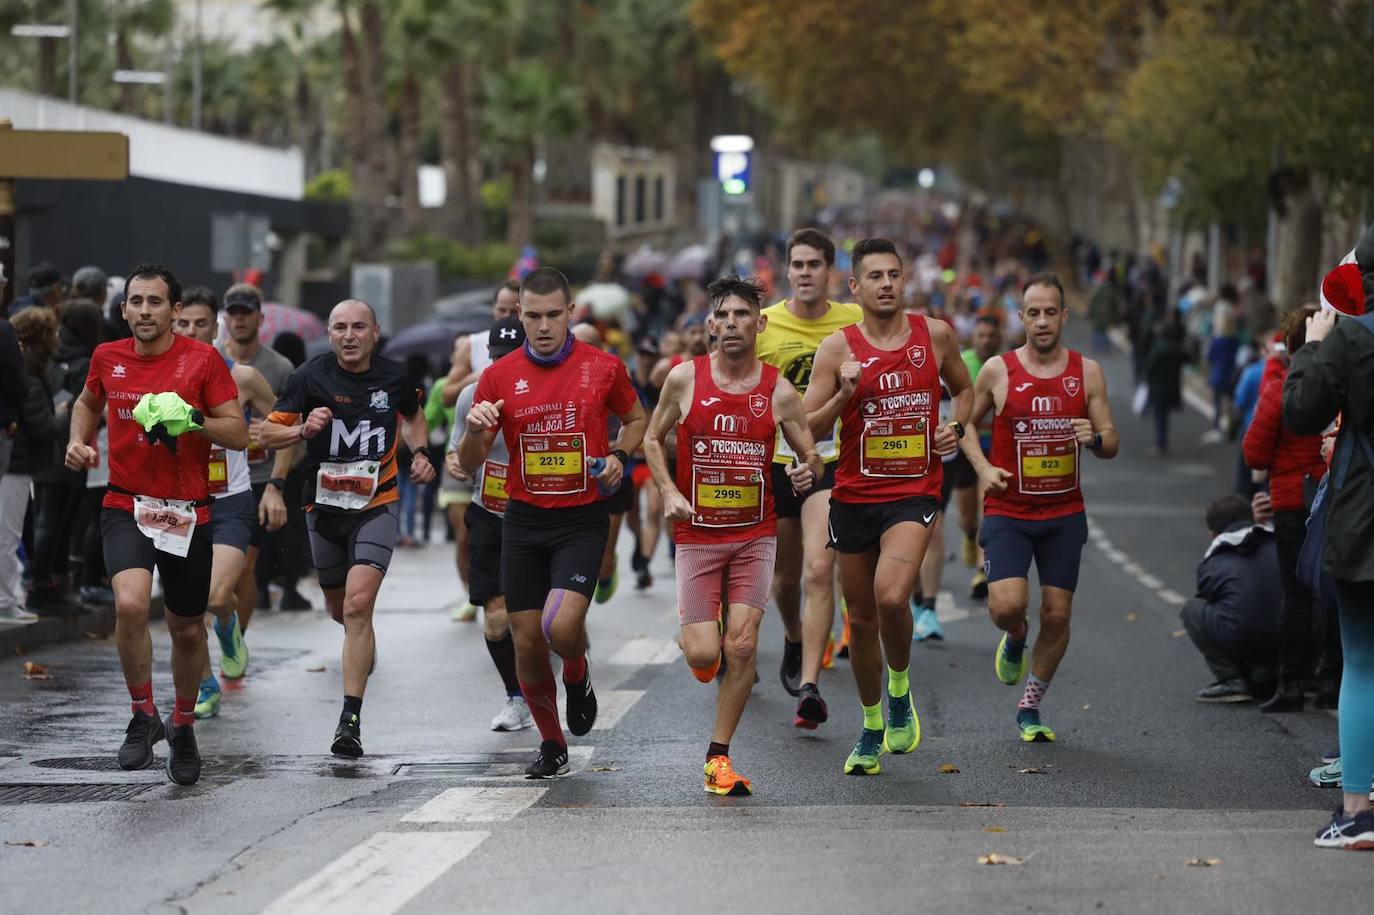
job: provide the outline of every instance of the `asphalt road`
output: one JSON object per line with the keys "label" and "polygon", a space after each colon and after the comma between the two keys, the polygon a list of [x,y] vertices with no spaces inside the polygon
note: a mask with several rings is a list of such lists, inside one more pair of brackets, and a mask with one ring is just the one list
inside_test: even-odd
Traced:
{"label": "asphalt road", "polygon": [[[991,667],[997,632],[967,596],[967,570],[951,558],[941,603],[947,641],[914,649],[913,686],[925,737],[914,755],[884,758],[880,777],[845,778],[840,766],[857,736],[861,717],[846,661],[821,679],[832,720],[812,734],[791,727],[793,702],[776,682],[782,630],[772,612],[766,620],[758,684],[732,749],[738,768],[756,784],[754,798],[718,799],[702,794],[700,767],[713,712],[713,688],[697,685],[671,645],[676,623],[670,563],[659,555],[654,588],[639,595],[629,585],[591,616],[592,666],[603,710],[597,729],[574,744],[574,777],[536,784],[517,777],[538,741],[532,731],[502,736],[486,729],[502,697],[476,625],[452,623],[444,609],[458,594],[447,545],[400,553],[379,602],[380,660],[362,715],[366,757],[354,765],[327,755],[339,703],[338,628],[323,614],[259,614],[248,636],[254,660],[243,686],[226,695],[222,715],[197,727],[207,772],[192,789],[170,785],[159,770],[124,774],[112,764],[129,713],[112,642],[90,640],[33,653],[52,679],[26,680],[18,658],[0,664],[0,906],[6,912],[467,912],[934,911],[1250,912],[1363,910],[1371,887],[1370,857],[1316,851],[1310,843],[1337,796],[1306,786],[1306,773],[1335,741],[1336,720],[1327,712],[1265,717],[1252,707],[1202,706],[1191,701],[1208,672],[1182,633],[1177,611],[1207,540],[1202,510],[1232,483],[1234,445],[1201,445],[1202,417],[1179,414],[1171,459],[1146,459],[1147,423],[1130,415],[1127,359],[1105,359],[1126,451],[1116,462],[1088,461],[1084,476],[1094,535],[1085,550],[1070,650],[1042,708],[1061,739],[1053,744],[1022,745],[1013,726],[1018,691],[997,683]],[[165,631],[155,636],[159,705],[171,704]],[[1001,866],[978,862],[993,853],[1024,862]]]}

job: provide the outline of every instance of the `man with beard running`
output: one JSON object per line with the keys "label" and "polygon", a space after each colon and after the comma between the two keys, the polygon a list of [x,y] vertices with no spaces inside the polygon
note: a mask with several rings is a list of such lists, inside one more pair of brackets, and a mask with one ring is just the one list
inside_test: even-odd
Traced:
{"label": "man with beard running", "polygon": [[[835,619],[835,554],[826,548],[829,505],[838,455],[834,427],[815,431],[817,448],[826,469],[809,491],[798,493],[788,484],[788,469],[797,459],[785,439],[779,436],[771,469],[777,519],[777,551],[772,592],[786,629],[780,676],[785,689],[798,699],[793,725],[812,730],[828,719],[828,710],[817,686]],[[764,309],[765,324],[760,329],[757,344],[758,358],[773,366],[803,395],[807,390],[818,345],[831,334],[862,319],[859,305],[827,300],[835,256],[834,242],[816,229],[795,231],[786,244],[787,274],[793,297]]]}
{"label": "man with beard running", "polygon": [[[508,500],[503,532],[501,577],[514,639],[520,687],[542,740],[537,758],[525,770],[530,779],[556,778],[568,774],[568,748],[558,717],[550,649],[562,659],[568,729],[576,736],[586,735],[596,721],[597,705],[587,661],[586,618],[608,533],[607,497],[619,486],[629,455],[642,441],[647,419],[623,362],[573,337],[569,325],[574,306],[567,278],[548,267],[534,269],[522,283],[520,317],[526,333],[526,345],[483,371],[458,449],[458,462],[464,472],[474,474],[489,455],[498,428],[512,453],[512,471],[507,480]],[[614,444],[607,441],[607,420],[613,413],[624,423]]]}
{"label": "man with beard running", "polygon": [[[845,774],[878,774],[882,752],[911,753],[920,743],[920,724],[911,695],[908,672],[913,626],[909,603],[930,538],[930,528],[939,513],[942,472],[940,457],[957,449],[973,394],[953,330],[942,321],[902,311],[903,265],[891,240],[870,237],[855,244],[850,287],[862,306],[864,320],[826,338],[819,348],[805,401],[812,433],[825,433],[840,419],[840,455],[830,507],[829,545],[838,555],[841,585],[849,611],[851,663],[863,709],[863,728],[859,740],[843,766]],[[942,425],[937,422],[941,380],[952,394],[954,419]],[[884,656],[887,674],[888,720],[885,729],[882,705]]]}
{"label": "man with beard running", "polygon": [[[995,409],[990,459],[984,456],[976,435],[964,438],[962,447],[987,490],[980,542],[986,553],[989,614],[1003,634],[994,659],[998,680],[1013,687],[1030,671],[1016,715],[1022,741],[1054,741],[1057,735],[1040,720],[1040,703],[1067,649],[1073,594],[1077,584],[1082,550],[1088,532],[1080,481],[1080,456],[1085,448],[1101,459],[1111,459],[1118,453],[1119,441],[1107,397],[1105,377],[1098,363],[1062,346],[1061,337],[1067,314],[1063,286],[1055,274],[1039,273],[1025,283],[1020,310],[1028,340],[1019,348],[987,360],[977,377],[972,415],[975,420]],[[1029,589],[1028,571],[1034,559],[1041,588],[1040,627],[1031,655],[1027,657]]]}
{"label": "man with beard running", "polygon": [[304,440],[308,473],[305,494],[312,557],[331,617],[345,627],[342,652],[343,706],[330,752],[349,759],[363,756],[360,722],[365,687],[377,660],[373,620],[376,598],[394,551],[399,522],[397,449],[402,439],[414,454],[408,472],[416,485],[427,485],[436,473],[427,456],[428,433],[418,393],[403,365],[374,353],[381,333],[371,306],[352,298],[335,305],[326,324],[332,351],[306,362],[291,376],[259,436],[264,447],[282,449]]}
{"label": "man with beard running", "polygon": [[[71,471],[96,466],[94,439],[102,410],[108,402],[109,482],[100,519],[106,566],[116,598],[116,644],[134,712],[117,758],[122,770],[147,768],[154,760],[153,746],[166,735],[170,749],[166,770],[173,781],[184,786],[198,781],[202,765],[194,734],[194,707],[202,671],[209,664],[204,623],[212,568],[208,460],[211,448],[244,449],[249,439],[237,389],[224,360],[211,346],[172,333],[172,325],[182,306],[180,282],[166,266],[140,263],[126,282],[122,312],[134,336],[98,346],[93,353],[85,388],[73,406],[65,464]],[[160,718],[152,694],[152,648],[148,620],[154,566],[161,577],[171,638],[175,707],[165,725]]]}
{"label": "man with beard running", "polygon": [[[715,352],[675,367],[668,376],[644,443],[646,456],[664,504],[666,517],[676,522],[676,560],[682,651],[699,682],[713,682],[725,651],[729,656],[717,699],[715,728],[705,756],[705,791],[720,795],[751,795],[752,782],[733,771],[729,745],[753,686],[758,632],[772,579],[776,547],[773,482],[769,469],[778,429],[804,462],[788,468],[786,486],[804,494],[823,471],[797,392],[773,367],[761,362],[755,354],[755,338],[767,321],[760,313],[763,290],[756,282],[730,276],[714,282],[707,288],[710,331],[719,340]],[[665,441],[676,425],[676,479],[669,473]]]}

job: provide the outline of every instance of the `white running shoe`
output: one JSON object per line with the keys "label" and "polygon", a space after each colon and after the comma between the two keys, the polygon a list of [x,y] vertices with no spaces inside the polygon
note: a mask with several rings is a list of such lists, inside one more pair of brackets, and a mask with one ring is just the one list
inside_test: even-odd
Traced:
{"label": "white running shoe", "polygon": [[533,722],[531,714],[523,697],[508,697],[502,710],[491,720],[491,730],[502,732],[511,732],[526,729],[532,726]]}
{"label": "white running shoe", "polygon": [[466,600],[461,603],[454,605],[451,610],[451,617],[453,621],[462,622],[472,622],[476,618],[478,611],[477,606]]}

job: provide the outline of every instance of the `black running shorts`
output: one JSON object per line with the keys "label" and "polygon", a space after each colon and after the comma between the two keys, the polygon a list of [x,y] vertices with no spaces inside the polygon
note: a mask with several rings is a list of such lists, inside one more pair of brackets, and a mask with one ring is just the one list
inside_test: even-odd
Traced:
{"label": "black running shorts", "polygon": [[813,495],[819,492],[833,489],[837,462],[824,463],[824,471],[822,476],[805,495],[800,495],[795,492],[787,473],[787,465],[774,462],[771,466],[771,483],[773,491],[775,515],[779,518],[800,518],[802,504]]}
{"label": "black running shorts", "polygon": [[504,518],[501,563],[501,576],[509,611],[542,610],[550,589],[572,590],[590,598],[594,591],[609,530],[607,507],[605,501],[569,508],[540,508],[521,501],[511,500]]}
{"label": "black running shorts", "polygon": [[257,525],[257,502],[251,489],[235,494],[217,498],[212,505],[210,526],[213,544],[231,546],[245,553],[252,540],[253,532]]}
{"label": "black running shorts", "polygon": [[468,588],[470,603],[483,607],[488,599],[504,594],[501,584],[501,568],[503,525],[502,518],[484,509],[475,502],[470,502],[465,510],[464,521],[467,527],[470,556]]}
{"label": "black running shorts", "polygon": [[1027,578],[1032,558],[1035,563],[1040,585],[1054,587],[1073,592],[1078,584],[1082,550],[1088,535],[1086,516],[1082,511],[1070,515],[1046,520],[1027,520],[998,515],[988,515],[983,518],[979,534],[979,542],[985,550],[985,570],[990,583],[1009,578]]}
{"label": "black running shorts", "polygon": [[188,555],[183,557],[157,550],[150,539],[141,532],[132,514],[121,509],[105,507],[101,510],[100,521],[104,558],[107,573],[112,579],[120,572],[137,568],[152,572],[155,566],[161,578],[166,610],[177,616],[198,617],[206,612],[212,568],[213,552],[211,531],[209,524],[198,524],[194,530]]}
{"label": "black running shorts", "polygon": [[894,525],[905,522],[915,522],[929,528],[939,514],[940,504],[934,497],[921,496],[891,502],[875,503],[844,503],[832,498],[830,508],[828,546],[840,553],[861,553],[878,547],[883,534]]}
{"label": "black running shorts", "polygon": [[385,573],[389,566],[397,537],[399,524],[399,504],[391,503],[355,512],[326,511],[317,507],[306,514],[310,545],[320,587],[327,590],[344,588],[350,567],[358,565],[369,566]]}

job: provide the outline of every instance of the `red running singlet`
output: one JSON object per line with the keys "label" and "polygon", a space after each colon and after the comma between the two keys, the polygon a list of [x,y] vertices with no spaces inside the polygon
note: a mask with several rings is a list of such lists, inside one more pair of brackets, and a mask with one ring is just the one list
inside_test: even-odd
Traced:
{"label": "red running singlet", "polygon": [[938,364],[925,317],[907,315],[912,334],[905,345],[896,350],[876,349],[855,324],[842,329],[854,358],[862,367],[855,393],[842,410],[840,454],[832,497],[844,503],[878,503],[924,496],[939,498],[942,480],[942,463],[933,452],[934,431],[938,422],[940,383]]}
{"label": "red running singlet", "polygon": [[777,437],[772,401],[778,377],[777,367],[764,363],[759,384],[750,393],[730,393],[719,389],[712,377],[709,355],[693,359],[695,377],[690,408],[679,422],[676,437],[676,485],[693,507],[691,522],[675,521],[674,534],[677,543],[711,543],[747,541],[777,533],[773,496],[768,486],[775,442]]}
{"label": "red running singlet", "polygon": [[1046,379],[1030,374],[1014,352],[1001,354],[1007,369],[1007,391],[1004,405],[994,418],[990,463],[1012,474],[1005,492],[987,492],[984,513],[1029,520],[1048,520],[1084,511],[1079,475],[1080,448],[1072,428],[1072,419],[1087,417],[1082,354],[1071,350],[1064,373]]}

